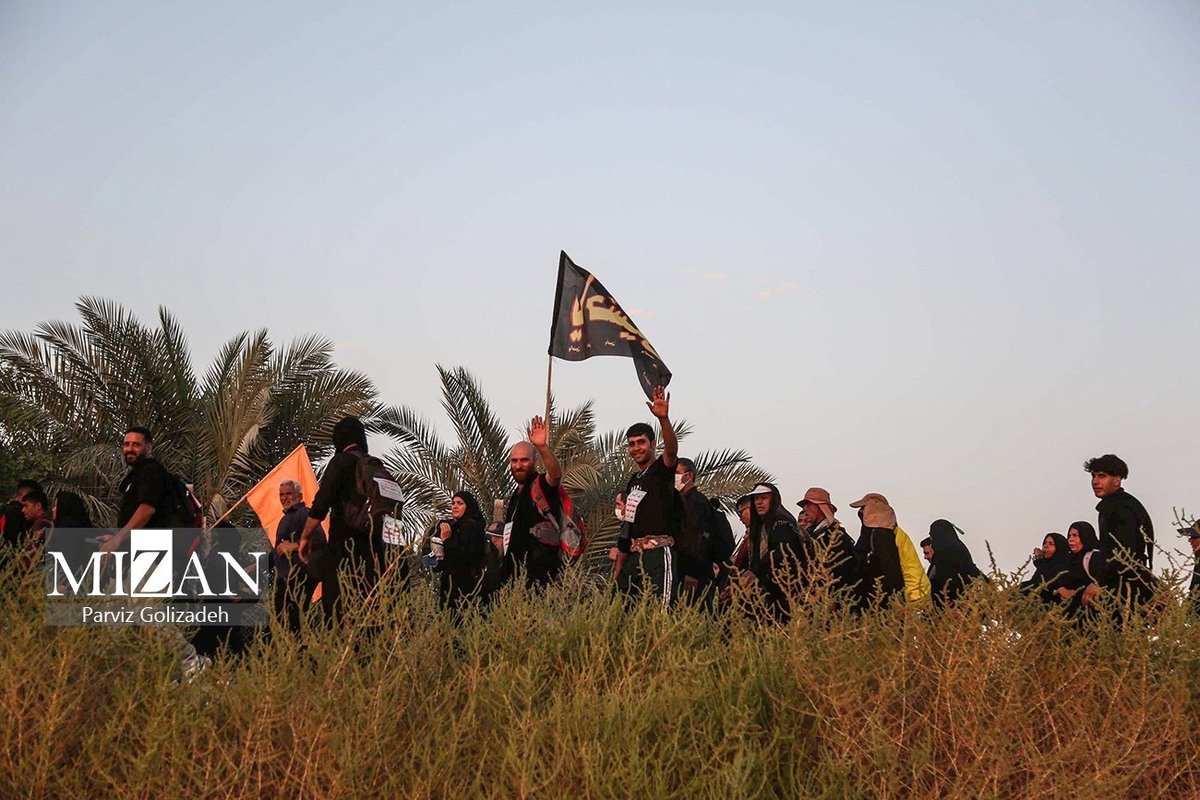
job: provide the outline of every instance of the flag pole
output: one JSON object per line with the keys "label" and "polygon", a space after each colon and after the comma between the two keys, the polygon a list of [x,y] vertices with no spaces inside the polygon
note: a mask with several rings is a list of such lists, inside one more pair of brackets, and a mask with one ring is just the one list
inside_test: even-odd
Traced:
{"label": "flag pole", "polygon": [[213,523],[206,528],[210,530],[216,527],[219,523],[223,521],[248,498],[250,492],[248,491],[243,497],[229,507],[225,513]]}
{"label": "flag pole", "polygon": [[546,408],[545,419],[548,433],[550,426],[551,402],[551,386],[552,376],[553,354],[548,357],[547,383],[546,400]]}

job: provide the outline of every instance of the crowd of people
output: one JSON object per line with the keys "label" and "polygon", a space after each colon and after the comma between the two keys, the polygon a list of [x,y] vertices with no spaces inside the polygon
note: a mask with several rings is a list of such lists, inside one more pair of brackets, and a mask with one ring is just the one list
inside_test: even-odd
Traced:
{"label": "crowd of people", "polygon": [[[926,566],[885,495],[871,491],[847,505],[858,513],[858,536],[848,532],[828,491],[812,486],[790,512],[777,485],[761,482],[735,501],[743,532],[737,537],[725,513],[698,490],[696,463],[680,456],[667,393],[659,387],[647,405],[662,434],[641,421],[627,429],[627,448],[635,468],[613,506],[621,530],[609,555],[616,589],[630,596],[647,592],[665,606],[688,601],[717,612],[738,593],[759,599],[758,612],[777,620],[787,620],[798,592],[817,581],[825,582],[836,601],[857,611],[903,601],[943,607],[955,602],[972,582],[990,580],[976,565],[959,528],[946,519],[935,520],[919,544]],[[449,516],[438,521],[424,538],[424,563],[436,573],[441,605],[456,617],[467,603],[485,602],[503,585],[517,579],[533,589],[555,582],[574,556],[570,499],[561,488],[563,471],[550,446],[546,420],[534,416],[523,441],[511,447],[508,466],[517,489],[495,509],[490,524],[477,498],[466,490],[453,492]],[[388,569],[407,575],[410,559],[399,558],[378,524],[362,524],[360,514],[371,490],[364,474],[387,475],[380,461],[369,453],[365,429],[359,418],[345,417],[333,429],[334,454],[309,505],[298,480],[284,479],[278,489],[283,516],[274,535],[272,606],[283,624],[297,632],[319,584],[322,615],[333,624],[342,617],[343,584],[354,581],[360,597],[369,597]],[[1132,603],[1147,604],[1154,592],[1154,528],[1145,507],[1122,487],[1129,467],[1110,453],[1085,463],[1096,498],[1097,524],[1074,521],[1065,534],[1047,533],[1032,554],[1034,574],[1021,588],[1071,615],[1090,616],[1102,591]],[[131,529],[171,527],[171,476],[154,457],[151,431],[137,426],[127,432],[121,448],[130,471],[123,482],[116,530],[56,541],[53,531],[91,529],[87,507],[78,494],[60,490],[52,503],[37,481],[21,480],[0,521],[5,544],[19,553],[18,563],[33,564],[43,546],[112,552],[127,547]],[[1181,530],[1200,559],[1200,522]],[[1200,562],[1189,586],[1193,599],[1200,588]]]}
{"label": "crowd of people", "polygon": [[[946,519],[934,520],[921,544],[927,568],[884,494],[871,492],[849,504],[860,520],[857,538],[847,531],[827,490],[815,486],[806,491],[794,516],[785,506],[778,486],[762,482],[735,502],[745,532],[736,538],[723,512],[696,488],[696,465],[681,457],[669,413],[669,396],[660,388],[647,406],[659,423],[661,443],[650,425],[638,422],[626,431],[627,447],[636,469],[615,499],[614,513],[622,527],[611,554],[614,584],[625,594],[648,592],[667,606],[682,599],[719,609],[739,587],[761,598],[770,616],[786,620],[797,591],[818,576],[839,601],[857,610],[897,602],[930,603],[937,608],[955,602],[973,581],[988,579],[976,564],[959,528]],[[486,595],[486,555],[492,549],[503,565],[499,584],[521,573],[529,586],[552,582],[565,562],[552,523],[560,508],[538,509],[540,497],[560,503],[561,468],[546,444],[545,422],[535,417],[529,428],[529,440],[512,447],[509,464],[517,488],[504,506],[503,523],[489,529],[493,537],[482,536],[483,514],[473,496],[460,494],[462,516],[473,523],[442,522],[437,551],[429,561],[442,570],[443,603],[455,608],[469,596]],[[1084,466],[1097,499],[1097,529],[1084,521],[1071,525],[1066,538],[1054,533],[1032,554],[1036,574],[1022,586],[1050,604],[1062,604],[1069,614],[1087,613],[1102,590],[1138,603],[1147,603],[1156,585],[1151,566],[1155,530],[1144,506],[1121,486],[1129,467],[1111,453],[1089,460]],[[1183,531],[1200,553],[1200,524]],[[452,554],[448,547],[460,525],[467,533]],[[1200,565],[1191,586],[1200,588]],[[453,519],[461,519],[457,499]],[[545,472],[536,470],[539,455]]]}

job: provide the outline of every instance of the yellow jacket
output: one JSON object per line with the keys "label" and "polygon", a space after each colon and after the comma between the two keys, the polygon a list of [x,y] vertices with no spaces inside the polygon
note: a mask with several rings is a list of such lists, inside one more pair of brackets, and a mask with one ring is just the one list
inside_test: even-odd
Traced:
{"label": "yellow jacket", "polygon": [[931,585],[927,575],[922,565],[920,557],[911,539],[898,524],[895,528],[895,540],[900,559],[905,585],[905,597],[910,602],[921,602],[929,600],[931,596]]}

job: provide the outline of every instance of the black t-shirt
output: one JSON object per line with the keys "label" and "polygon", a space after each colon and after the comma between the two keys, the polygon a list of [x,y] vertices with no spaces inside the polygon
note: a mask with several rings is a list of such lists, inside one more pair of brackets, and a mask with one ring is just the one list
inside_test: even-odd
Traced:
{"label": "black t-shirt", "polygon": [[[532,481],[518,487],[506,504],[505,521],[513,524],[506,561],[506,578],[511,576],[516,566],[525,568],[527,584],[544,583],[556,577],[562,565],[559,547],[544,544],[536,539],[531,532],[532,528],[544,519],[532,499]],[[536,479],[549,504],[551,513],[557,515],[561,509],[561,502],[558,496],[558,487],[550,485],[543,474],[538,473]]]}
{"label": "black t-shirt", "polygon": [[144,529],[169,529],[173,527],[172,508],[169,495],[170,477],[161,463],[152,458],[145,458],[133,465],[120,486],[122,497],[118,518],[118,527],[124,527],[133,516],[139,506],[145,504],[154,508],[154,513],[150,520],[144,525]]}
{"label": "black t-shirt", "polygon": [[[675,502],[675,471],[664,464],[660,455],[644,470],[631,476],[626,486],[626,521],[630,523],[630,534],[633,539],[653,535],[674,535],[678,532],[677,521],[678,509]],[[635,489],[645,493],[637,503],[632,522],[629,519],[629,507]]]}

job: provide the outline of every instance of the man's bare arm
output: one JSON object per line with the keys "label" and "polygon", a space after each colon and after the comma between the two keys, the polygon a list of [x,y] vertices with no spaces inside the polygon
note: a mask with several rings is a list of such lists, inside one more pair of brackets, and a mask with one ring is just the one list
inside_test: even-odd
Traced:
{"label": "man's bare arm", "polygon": [[321,522],[314,517],[309,516],[306,521],[300,540],[298,548],[298,554],[301,560],[307,564],[311,550],[311,543],[312,533]]}
{"label": "man's bare arm", "polygon": [[663,451],[662,458],[664,466],[673,469],[677,463],[678,451],[678,441],[669,417],[669,407],[670,395],[666,393],[663,387],[655,387],[653,394],[653,400],[647,404],[654,416],[659,420],[662,434]]}
{"label": "man's bare arm", "polygon": [[120,548],[129,537],[132,530],[144,528],[154,515],[156,509],[148,504],[142,503],[135,510],[128,523],[114,534],[103,540],[100,549],[101,553],[110,553]]}
{"label": "man's bare arm", "polygon": [[552,486],[557,486],[561,483],[562,475],[561,467],[549,446],[549,433],[547,423],[539,416],[535,416],[531,421],[527,434],[529,440],[537,450],[545,468],[545,475],[547,483]]}

